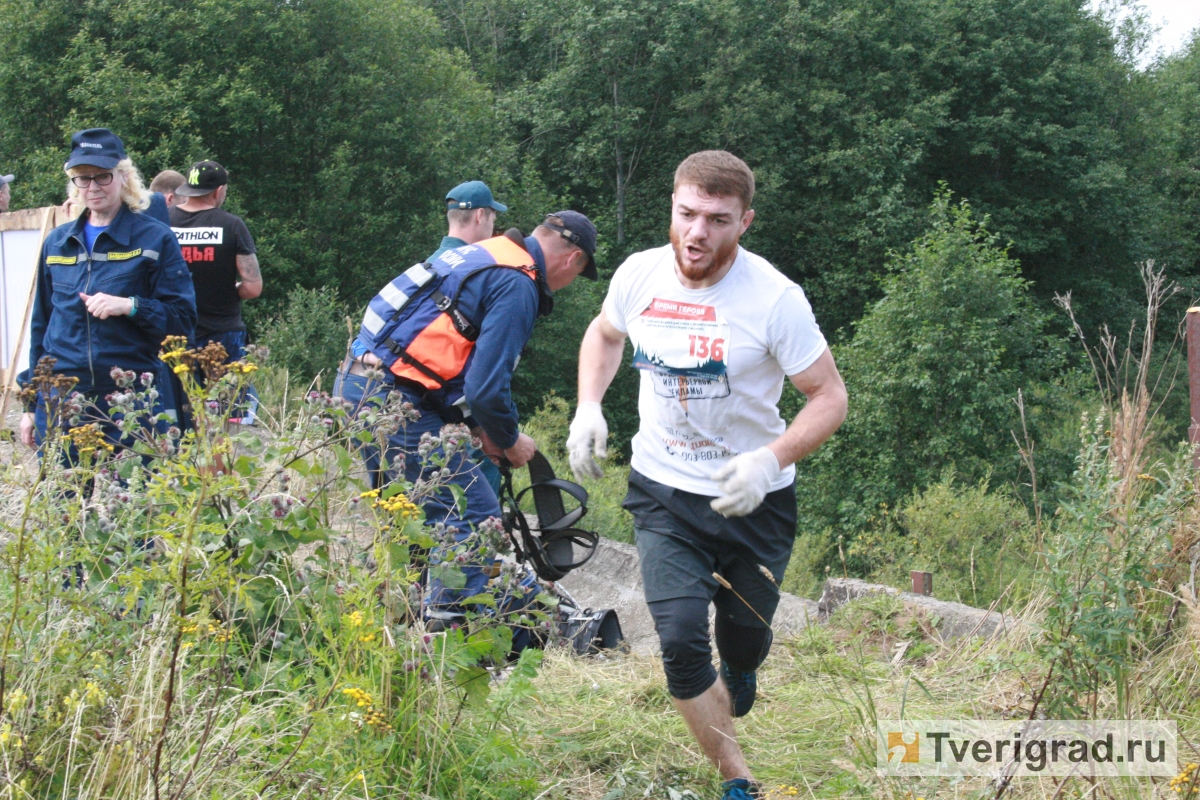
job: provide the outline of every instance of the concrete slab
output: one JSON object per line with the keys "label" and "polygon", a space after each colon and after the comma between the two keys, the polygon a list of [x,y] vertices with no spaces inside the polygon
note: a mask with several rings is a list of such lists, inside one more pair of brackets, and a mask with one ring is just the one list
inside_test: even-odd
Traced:
{"label": "concrete slab", "polygon": [[874,594],[888,594],[899,598],[905,603],[921,608],[927,615],[939,618],[937,630],[944,642],[968,636],[981,636],[987,638],[1000,635],[1018,628],[1022,623],[1014,617],[971,607],[960,603],[940,600],[927,596],[902,591],[885,585],[874,584],[858,579],[832,578],[826,580],[821,597],[817,604],[820,619],[825,620],[839,607],[855,599]]}
{"label": "concrete slab", "polygon": [[[587,564],[573,571],[558,583],[584,607],[616,609],[623,632],[633,651],[644,654],[658,653],[658,641],[651,616],[645,602],[638,554],[635,546],[602,538],[595,554]],[[777,637],[794,635],[818,618],[817,602],[783,593],[773,624]]]}

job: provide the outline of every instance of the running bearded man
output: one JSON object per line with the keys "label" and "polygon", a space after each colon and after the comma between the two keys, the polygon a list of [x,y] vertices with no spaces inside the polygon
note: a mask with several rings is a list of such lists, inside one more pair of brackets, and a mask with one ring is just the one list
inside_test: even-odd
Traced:
{"label": "running bearded man", "polygon": [[[607,430],[600,403],[621,362],[626,335],[633,340],[635,367],[641,370],[639,403],[640,429],[633,441],[632,468],[624,507],[633,514],[646,599],[658,632],[669,692],[697,741],[722,774],[725,800],[746,800],[759,794],[736,737],[733,718],[748,713],[756,696],[756,673],[772,643],[771,624],[796,531],[795,463],[816,450],[843,422],[847,407],[846,388],[802,290],[763,259],[738,246],[753,219],[754,174],[742,160],[722,150],[691,154],[676,170],[669,245],[632,255],[615,273],[602,310],[586,332],[580,354],[578,407],[567,446],[576,476],[600,476],[594,457],[605,457]],[[786,376],[808,401],[789,427],[779,415],[778,404]],[[712,665],[708,625],[709,602],[716,604],[715,638],[721,661],[719,677]]]}

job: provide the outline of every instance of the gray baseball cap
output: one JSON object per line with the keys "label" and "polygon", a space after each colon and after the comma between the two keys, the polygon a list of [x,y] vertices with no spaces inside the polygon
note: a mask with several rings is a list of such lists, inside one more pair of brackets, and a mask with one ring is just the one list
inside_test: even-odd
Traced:
{"label": "gray baseball cap", "polygon": [[15,175],[11,174],[0,176],[0,186],[2,186],[11,183],[15,180]]}

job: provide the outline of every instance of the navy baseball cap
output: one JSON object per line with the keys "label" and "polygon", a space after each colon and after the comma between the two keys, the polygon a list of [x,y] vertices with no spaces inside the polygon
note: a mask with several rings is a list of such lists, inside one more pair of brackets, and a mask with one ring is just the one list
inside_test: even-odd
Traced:
{"label": "navy baseball cap", "polygon": [[587,254],[588,260],[581,274],[591,280],[598,280],[598,275],[594,257],[597,241],[597,231],[590,219],[580,212],[565,210],[548,215],[541,225],[558,233]]}
{"label": "navy baseball cap", "polygon": [[470,181],[458,185],[445,196],[447,209],[464,209],[490,208],[502,214],[508,210],[507,206],[495,200],[489,187],[483,181]]}
{"label": "navy baseball cap", "polygon": [[65,171],[81,165],[89,165],[104,169],[113,169],[127,157],[122,140],[107,128],[94,128],[77,132],[72,136],[70,157],[63,167]]}
{"label": "navy baseball cap", "polygon": [[219,163],[209,160],[197,162],[190,167],[185,178],[185,183],[181,185],[173,192],[177,195],[188,197],[196,197],[208,195],[228,183],[228,173]]}

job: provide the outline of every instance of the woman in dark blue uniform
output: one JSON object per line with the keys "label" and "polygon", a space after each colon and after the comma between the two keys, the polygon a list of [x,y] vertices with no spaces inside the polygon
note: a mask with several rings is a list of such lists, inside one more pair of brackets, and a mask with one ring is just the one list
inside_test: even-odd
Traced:
{"label": "woman in dark blue uniform", "polygon": [[[143,213],[149,205],[149,196],[119,137],[104,128],[80,131],[72,137],[72,151],[64,168],[70,180],[70,197],[82,211],[76,220],[53,229],[44,243],[38,269],[36,295],[32,316],[29,370],[18,379],[27,384],[38,361],[48,355],[56,360],[54,372],[78,379],[75,388],[95,410],[85,411],[83,417],[106,417],[109,407],[108,396],[119,390],[120,371],[157,374],[160,345],[167,335],[188,335],[195,325],[196,309],[191,277],[172,230]],[[39,396],[22,417],[20,431],[22,442],[31,447],[46,437],[46,398]],[[100,427],[111,444],[122,443],[119,429],[107,420]],[[160,397],[147,408],[148,417],[163,410]]]}

